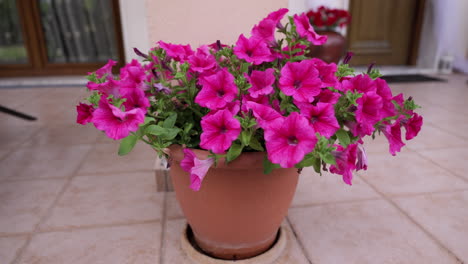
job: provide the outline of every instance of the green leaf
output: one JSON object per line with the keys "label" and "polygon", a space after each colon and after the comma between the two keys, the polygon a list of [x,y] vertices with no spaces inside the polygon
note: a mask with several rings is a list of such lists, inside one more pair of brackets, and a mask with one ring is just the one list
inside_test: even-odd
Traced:
{"label": "green leaf", "polygon": [[278,164],[275,164],[269,161],[267,157],[268,156],[265,156],[263,161],[264,173],[265,174],[269,174],[274,170],[272,169],[280,168],[282,167]]}
{"label": "green leaf", "polygon": [[235,159],[241,154],[243,147],[244,146],[238,143],[233,143],[230,148],[227,154],[227,155],[226,159],[228,163],[229,162]]}
{"label": "green leaf", "polygon": [[167,133],[165,135],[161,136],[163,140],[164,139],[167,140],[171,140],[175,138],[181,130],[178,128],[169,128],[171,129],[167,129]]}
{"label": "green leaf", "polygon": [[295,165],[296,168],[310,167],[311,166],[316,162],[317,157],[311,153],[310,153],[306,155],[305,156],[302,161]]}
{"label": "green leaf", "polygon": [[260,151],[264,151],[264,149],[256,137],[251,137],[249,147],[253,148],[255,150]]}
{"label": "green leaf", "polygon": [[351,140],[347,131],[343,130],[344,129],[339,129],[336,133],[336,135],[340,143],[343,147],[347,147],[351,142]]}
{"label": "green leaf", "polygon": [[154,117],[146,116],[145,117],[144,123],[140,126],[144,126],[148,124],[153,121],[155,121],[155,118]]}
{"label": "green leaf", "polygon": [[328,163],[329,164],[336,165],[336,161],[334,156],[329,152],[322,154],[321,152],[320,156],[324,162]]}
{"label": "green leaf", "polygon": [[138,138],[136,135],[132,134],[121,140],[120,145],[118,152],[118,155],[122,156],[128,154],[134,147],[138,139]]}
{"label": "green leaf", "polygon": [[97,106],[99,103],[101,96],[98,92],[95,92],[87,98],[85,99],[89,102],[95,106]]}
{"label": "green leaf", "polygon": [[177,113],[172,113],[169,117],[164,120],[163,125],[164,128],[173,128],[176,122],[177,118]]}
{"label": "green leaf", "polygon": [[249,146],[251,140],[251,136],[252,136],[250,132],[248,131],[242,131],[241,135],[240,136],[241,141],[243,145],[248,146]]}
{"label": "green leaf", "polygon": [[338,77],[344,77],[355,74],[354,73],[354,69],[352,68],[347,64],[340,64],[338,67],[337,72],[334,74]]}
{"label": "green leaf", "polygon": [[151,125],[145,128],[145,134],[149,134],[153,135],[158,136],[164,135],[166,133],[166,129],[158,125]]}
{"label": "green leaf", "polygon": [[383,76],[378,69],[372,69],[370,73],[368,73],[369,77],[373,79],[379,78],[379,77]]}

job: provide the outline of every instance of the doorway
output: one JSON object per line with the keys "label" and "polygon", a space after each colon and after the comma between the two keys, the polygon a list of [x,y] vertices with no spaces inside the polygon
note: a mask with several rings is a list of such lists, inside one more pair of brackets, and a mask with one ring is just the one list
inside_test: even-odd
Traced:
{"label": "doorway", "polygon": [[122,65],[124,58],[118,0],[0,0],[0,77],[23,76],[68,75],[83,75],[100,67],[110,59],[118,60]]}
{"label": "doorway", "polygon": [[356,65],[368,65],[375,62],[379,65],[415,65],[416,63],[425,2],[424,0],[350,0],[350,10],[352,18],[348,33],[348,47],[354,54],[351,64]]}

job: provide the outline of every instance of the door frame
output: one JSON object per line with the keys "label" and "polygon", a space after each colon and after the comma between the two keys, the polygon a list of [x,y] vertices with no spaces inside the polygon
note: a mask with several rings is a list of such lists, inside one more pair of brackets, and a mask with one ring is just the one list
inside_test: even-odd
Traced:
{"label": "door frame", "polygon": [[[21,26],[24,45],[27,52],[28,63],[22,64],[10,64],[0,65],[0,77],[37,76],[64,75],[85,75],[89,72],[101,67],[104,63],[48,63],[46,42],[41,23],[39,6],[37,0],[17,0],[16,5]],[[118,67],[124,66],[125,57],[124,52],[123,38],[119,8],[119,0],[111,0],[113,17],[113,21],[115,32],[115,40],[118,56]]]}

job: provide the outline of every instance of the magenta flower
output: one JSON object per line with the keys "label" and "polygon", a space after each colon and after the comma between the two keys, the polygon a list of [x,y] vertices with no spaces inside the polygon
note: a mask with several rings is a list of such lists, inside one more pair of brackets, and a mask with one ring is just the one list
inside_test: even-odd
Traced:
{"label": "magenta flower", "polygon": [[301,14],[303,15],[298,16],[298,14],[294,15],[294,22],[296,26],[296,30],[300,37],[304,37],[313,44],[316,45],[323,45],[327,40],[327,36],[318,35],[313,28],[309,21],[309,19],[305,13]]}
{"label": "magenta flower", "polygon": [[120,78],[122,81],[126,81],[133,82],[137,84],[139,84],[145,80],[146,78],[146,74],[144,69],[141,65],[137,60],[133,59],[130,63],[126,64],[125,67],[121,68],[120,73]]}
{"label": "magenta flower", "polygon": [[313,150],[317,141],[313,127],[311,127],[307,119],[295,112],[294,112],[283,120],[285,121],[280,125],[277,124],[268,126],[265,130],[265,137],[268,159],[272,162],[278,164],[284,168],[289,168],[293,167],[303,159],[305,155]]}
{"label": "magenta flower", "polygon": [[335,116],[334,105],[326,103],[319,103],[315,106],[306,103],[298,104],[301,114],[309,120],[311,125],[314,129],[317,132],[321,135],[329,138],[335,134],[335,133],[340,127],[337,120]]}
{"label": "magenta flower", "polygon": [[138,130],[140,124],[144,122],[145,113],[139,108],[133,109],[125,112],[109,103],[105,98],[101,98],[99,102],[99,108],[94,111],[92,121],[96,128],[102,131],[105,131],[106,135],[110,138],[117,140],[127,137],[130,133]]}
{"label": "magenta flower", "polygon": [[366,153],[363,145],[362,144],[358,144],[357,147],[357,158],[356,169],[357,171],[362,170],[367,170],[368,165],[368,161]]}
{"label": "magenta flower", "polygon": [[190,65],[190,69],[197,72],[201,73],[205,71],[210,70],[216,67],[217,63],[215,58],[211,53],[210,55],[208,46],[202,46],[197,49],[197,51],[195,54],[188,57],[188,61]]}
{"label": "magenta flower", "polygon": [[227,105],[227,103],[231,102],[237,97],[238,89],[234,82],[234,77],[225,67],[223,69],[212,75],[200,78],[200,83],[202,87],[201,91],[197,95],[194,101],[201,106],[206,107],[212,110],[223,108]]}
{"label": "magenta flower", "polygon": [[396,154],[396,152],[400,152],[401,148],[406,145],[402,142],[401,135],[401,129],[400,122],[401,121],[397,120],[396,121],[393,125],[389,124],[387,125],[382,129],[381,130],[387,139],[389,143],[389,151],[394,157]]}
{"label": "magenta flower", "polygon": [[408,120],[404,122],[402,122],[406,130],[405,140],[410,140],[417,136],[420,131],[423,124],[423,117],[419,115],[416,113],[414,113],[412,117]]}
{"label": "magenta flower", "polygon": [[77,114],[77,118],[76,122],[79,124],[85,125],[90,122],[91,122],[93,115],[94,110],[95,110],[93,106],[88,104],[80,103],[80,104],[76,106]]}
{"label": "magenta flower", "polygon": [[107,76],[107,78],[111,78],[112,76],[112,70],[113,66],[117,65],[117,62],[113,60],[109,59],[107,64],[102,67],[95,72],[97,78],[103,78],[101,77]]}
{"label": "magenta flower", "polygon": [[335,75],[336,71],[337,71],[337,67],[335,63],[332,63],[328,64],[321,60],[316,58],[311,59],[311,60],[315,66],[318,71],[318,76],[321,81],[322,81],[322,87],[335,87],[338,81]]}
{"label": "magenta flower", "polygon": [[327,88],[322,88],[320,94],[316,96],[314,102],[328,103],[333,104],[337,103],[342,94],[335,92],[334,92],[330,90]]}
{"label": "magenta flower", "polygon": [[133,89],[131,90],[125,90],[124,94],[123,92],[121,97],[126,99],[126,100],[123,104],[125,107],[126,111],[134,109],[141,109],[145,114],[150,106],[150,103],[144,92],[140,89]]}
{"label": "magenta flower", "polygon": [[258,65],[264,62],[270,62],[275,59],[267,45],[266,42],[258,38],[252,37],[248,39],[242,34],[241,34],[234,48],[234,53],[238,58],[243,59],[248,62],[255,64],[253,65]]}
{"label": "magenta flower", "polygon": [[284,120],[283,116],[278,112],[269,106],[250,101],[246,101],[245,105],[248,110],[252,110],[253,114],[256,119],[259,126],[265,129],[266,128],[270,126],[278,126],[282,124]]}
{"label": "magenta flower", "polygon": [[352,170],[356,169],[357,144],[351,144],[345,149],[340,145],[334,145],[338,148],[332,152],[333,156],[334,156],[336,161],[336,165],[330,165],[330,173],[338,174],[342,175],[344,182],[349,185],[352,185],[352,181],[353,177]]}
{"label": "magenta flower", "polygon": [[181,168],[190,173],[190,182],[191,180],[190,188],[196,191],[200,191],[201,184],[209,169],[214,163],[214,158],[209,158],[204,160],[198,159],[193,151],[185,147],[183,151],[185,153],[184,158],[181,162]]}
{"label": "magenta flower", "polygon": [[260,20],[259,24],[254,26],[251,32],[252,37],[266,42],[270,42],[275,40],[274,34],[276,26],[276,22],[270,19],[265,19],[261,21]]}
{"label": "magenta flower", "polygon": [[381,120],[381,115],[380,111],[381,111],[383,105],[382,98],[374,92],[368,92],[364,94],[356,101],[358,105],[355,114],[357,122],[361,124],[365,130],[365,134],[370,135],[374,129],[374,125]]}
{"label": "magenta flower", "polygon": [[318,71],[311,60],[304,60],[300,62],[287,62],[285,66],[281,70],[281,76],[279,80],[279,86],[281,90],[285,94],[289,96],[293,96],[294,100],[301,102],[307,102],[309,103],[314,101],[314,96],[318,95],[321,91],[322,83],[318,77]]}
{"label": "magenta flower", "polygon": [[252,86],[252,87],[248,89],[249,92],[252,97],[256,98],[260,95],[267,95],[272,93],[273,91],[273,86],[272,86],[275,81],[274,70],[273,68],[269,68],[265,71],[256,71],[256,70],[252,72],[251,76],[246,76],[247,79]]}
{"label": "magenta flower", "polygon": [[286,8],[282,8],[278,10],[270,13],[267,17],[266,19],[269,19],[274,21],[275,23],[276,24],[280,22],[280,21],[289,10]]}
{"label": "magenta flower", "polygon": [[210,150],[218,154],[224,153],[231,145],[234,140],[240,135],[241,129],[240,122],[236,119],[235,119],[230,111],[226,109],[217,111],[214,115],[205,116],[202,120],[201,123],[202,130],[200,146],[204,149]]}
{"label": "magenta flower", "polygon": [[166,51],[167,56],[169,56],[173,58],[177,61],[181,61],[183,62],[187,60],[189,56],[194,54],[193,50],[191,49],[190,45],[179,45],[168,43],[162,42],[164,41],[159,41],[158,43],[160,47]]}
{"label": "magenta flower", "polygon": [[342,81],[340,89],[342,91],[353,91],[353,92],[357,91],[363,93],[365,93],[371,91],[376,92],[377,87],[375,82],[369,76],[364,74],[361,74],[356,76]]}
{"label": "magenta flower", "polygon": [[[288,59],[295,56],[299,56],[304,54],[306,49],[307,49],[307,46],[303,45],[298,43],[291,47],[287,46],[282,49],[283,52],[285,52],[287,53],[283,55]],[[292,52],[295,50],[299,49],[301,50],[294,53]]]}
{"label": "magenta flower", "polygon": [[87,84],[87,88],[91,90],[95,90],[100,92],[101,93],[106,97],[110,95],[114,95],[114,98],[119,98],[120,96],[120,91],[121,85],[120,81],[112,80],[114,79],[110,79],[103,83],[99,83],[89,82]]}

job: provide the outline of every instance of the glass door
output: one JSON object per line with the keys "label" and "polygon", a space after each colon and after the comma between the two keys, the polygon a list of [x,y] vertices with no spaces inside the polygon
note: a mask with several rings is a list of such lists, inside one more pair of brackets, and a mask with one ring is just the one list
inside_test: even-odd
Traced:
{"label": "glass door", "polygon": [[[0,76],[29,75],[46,75],[85,74],[104,64],[110,58],[123,63],[123,46],[121,37],[120,18],[118,10],[118,0],[0,0],[0,18],[2,29],[0,39]],[[9,14],[7,17],[2,14]]]}

